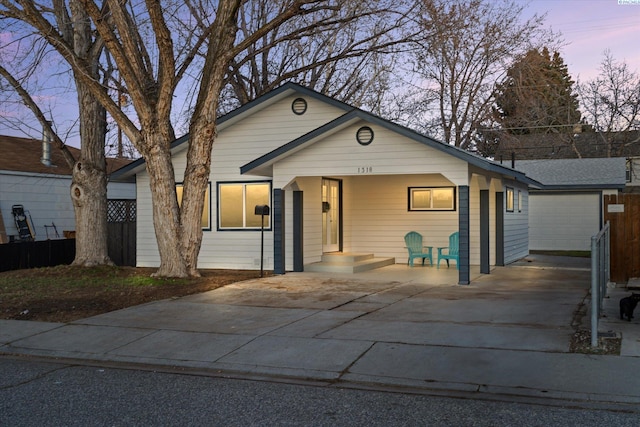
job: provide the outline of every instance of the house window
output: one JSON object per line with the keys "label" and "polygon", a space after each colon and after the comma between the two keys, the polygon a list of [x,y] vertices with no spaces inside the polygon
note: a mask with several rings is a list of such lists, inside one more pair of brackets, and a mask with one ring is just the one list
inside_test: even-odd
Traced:
{"label": "house window", "polygon": [[[205,198],[202,216],[201,223],[203,230],[211,231],[210,213],[211,207],[210,197],[210,193],[211,183],[208,183],[205,193]],[[181,206],[182,199],[183,195],[183,184],[179,182],[176,186],[176,192],[179,206]]]}
{"label": "house window", "polygon": [[456,209],[455,202],[455,187],[410,187],[408,190],[408,207],[409,211],[439,211],[448,210],[453,211]]}
{"label": "house window", "polygon": [[632,182],[633,166],[633,160],[631,159],[627,159],[626,162],[626,182],[628,183]]}
{"label": "house window", "polygon": [[514,212],[514,189],[507,186],[506,191],[506,211],[509,212]]}
{"label": "house window", "polygon": [[[235,182],[231,183],[218,183],[218,229],[223,230],[238,230],[261,229],[261,215],[255,215],[255,205],[266,205],[271,206],[270,193],[271,195],[271,186],[270,182]],[[269,228],[270,220],[270,215],[264,215],[265,228]]]}

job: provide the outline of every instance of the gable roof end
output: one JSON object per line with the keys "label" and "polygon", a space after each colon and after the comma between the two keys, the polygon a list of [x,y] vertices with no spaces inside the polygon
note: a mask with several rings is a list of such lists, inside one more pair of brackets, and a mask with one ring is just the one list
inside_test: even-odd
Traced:
{"label": "gable roof end", "polygon": [[[346,111],[354,108],[342,102],[317,92],[294,83],[289,82],[261,96],[218,118],[217,123],[218,130],[222,130],[227,127],[271,105],[280,100],[296,93],[316,99]],[[145,162],[143,157],[133,163],[119,170],[112,175],[111,180],[126,180],[136,174],[143,170]],[[171,143],[171,152],[175,153],[187,148],[190,135],[187,133]]]}
{"label": "gable roof end", "polygon": [[276,162],[323,138],[353,122],[361,120],[369,123],[378,125],[398,134],[453,156],[486,171],[498,173],[537,187],[542,185],[538,182],[528,177],[524,173],[489,160],[449,144],[444,143],[410,129],[394,123],[359,109],[353,108],[349,112],[326,124],[240,167],[241,174],[264,174],[266,170]]}

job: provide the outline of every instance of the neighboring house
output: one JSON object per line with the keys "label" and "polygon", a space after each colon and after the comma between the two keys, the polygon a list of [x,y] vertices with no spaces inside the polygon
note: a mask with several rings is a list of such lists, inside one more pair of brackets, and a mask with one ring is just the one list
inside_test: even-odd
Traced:
{"label": "neighboring house", "polygon": [[[489,273],[491,266],[510,263],[528,255],[528,185],[538,185],[523,173],[430,138],[290,82],[219,119],[217,138],[213,146],[210,182],[203,217],[204,234],[198,264],[202,268],[259,269],[261,262],[261,216],[254,213],[257,205],[269,205],[271,214],[266,217],[264,265],[278,274],[309,270],[327,254],[374,254],[376,258],[388,258],[398,263],[407,263],[407,253],[403,238],[408,231],[418,231],[423,235],[425,245],[436,247],[447,246],[449,234],[460,231],[460,283],[469,283],[469,265],[479,265],[482,273]],[[142,159],[112,174],[112,179],[126,181],[135,177],[137,188],[137,266],[154,267],[160,263],[153,226],[149,178]],[[172,143],[172,156],[179,196],[186,162],[187,135]]]}
{"label": "neighboring house", "polygon": [[[18,232],[12,212],[13,205],[22,205],[32,223],[36,240],[64,238],[64,231],[71,232],[75,229],[75,216],[70,194],[71,178],[72,172],[65,162],[59,149],[52,147],[44,147],[41,140],[0,135],[0,229],[0,243],[18,239]],[[135,199],[135,186],[127,183],[108,183],[108,199]],[[110,172],[131,162],[127,159],[107,159],[107,168]],[[79,157],[81,151],[73,147],[69,147],[75,158]]]}
{"label": "neighboring house", "polygon": [[628,161],[623,157],[613,158],[558,159],[515,160],[515,168],[523,172],[528,176],[544,185],[544,189],[532,189],[529,196],[529,250],[575,250],[588,251],[591,247],[591,237],[598,233],[603,224],[603,195],[616,194],[625,188],[625,167]]}

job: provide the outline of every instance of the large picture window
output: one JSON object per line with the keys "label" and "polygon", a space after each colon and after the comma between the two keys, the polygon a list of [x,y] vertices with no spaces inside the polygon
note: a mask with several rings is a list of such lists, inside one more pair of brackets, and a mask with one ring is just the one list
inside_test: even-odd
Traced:
{"label": "large picture window", "polygon": [[431,211],[454,210],[456,209],[455,200],[455,187],[410,187],[408,196],[409,200],[409,211]]}
{"label": "large picture window", "polygon": [[[271,206],[271,186],[270,182],[234,182],[232,183],[218,183],[218,229],[223,230],[256,229],[261,229],[261,215],[255,215],[255,205],[266,205]],[[270,222],[270,215],[264,215],[264,224],[265,228],[269,228]]]}
{"label": "large picture window", "polygon": [[[208,183],[205,194],[205,198],[204,205],[201,222],[203,230],[211,231],[211,214],[210,216],[211,208],[210,193],[211,183]],[[179,206],[181,206],[183,194],[183,184],[179,182],[176,186],[176,192]]]}

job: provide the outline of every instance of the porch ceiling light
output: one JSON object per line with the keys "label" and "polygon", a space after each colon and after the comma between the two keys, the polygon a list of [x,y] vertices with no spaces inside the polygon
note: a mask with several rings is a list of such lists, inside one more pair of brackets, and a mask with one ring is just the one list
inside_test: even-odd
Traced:
{"label": "porch ceiling light", "polygon": [[292,109],[293,113],[297,115],[301,115],[305,113],[307,109],[307,103],[305,99],[301,98],[296,98],[292,103]]}
{"label": "porch ceiling light", "polygon": [[364,146],[369,145],[372,141],[374,137],[374,133],[372,129],[371,128],[367,126],[362,126],[364,127],[359,128],[356,134],[356,138],[359,144],[363,145]]}

